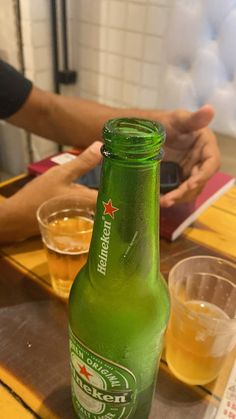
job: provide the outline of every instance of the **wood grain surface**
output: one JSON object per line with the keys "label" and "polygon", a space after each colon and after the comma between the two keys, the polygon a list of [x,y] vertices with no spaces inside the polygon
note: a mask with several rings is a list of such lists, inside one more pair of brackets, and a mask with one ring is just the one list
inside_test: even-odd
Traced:
{"label": "wood grain surface", "polygon": [[[40,238],[36,238],[1,249],[0,268],[0,419],[26,419],[30,418],[61,419],[73,419],[74,415],[71,404],[68,341],[67,305],[54,296],[50,284],[45,255]],[[172,243],[161,240],[161,270],[166,279],[172,266],[180,260],[193,255],[219,255],[236,260],[234,235],[236,231],[236,187],[234,187],[212,207],[208,209],[185,235]],[[153,403],[150,419],[211,419],[218,407],[234,358],[227,360],[222,373],[216,381],[206,386],[191,387],[183,384],[171,375],[163,357],[160,368],[155,396]],[[21,178],[4,185],[0,192],[5,197],[9,196],[30,179]],[[222,229],[218,220],[222,221]]]}

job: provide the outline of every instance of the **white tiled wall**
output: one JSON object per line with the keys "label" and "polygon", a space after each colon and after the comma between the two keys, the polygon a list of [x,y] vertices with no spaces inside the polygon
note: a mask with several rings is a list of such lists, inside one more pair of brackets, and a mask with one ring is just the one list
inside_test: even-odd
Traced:
{"label": "white tiled wall", "polygon": [[[25,75],[29,78],[40,88],[51,91],[53,90],[52,49],[51,35],[50,18],[50,2],[47,0],[36,0],[32,1],[28,0],[20,0],[22,37],[23,41],[23,47],[25,71]],[[35,135],[31,135],[32,150],[34,160],[38,160],[57,151],[57,146],[52,142],[41,138]]]}
{"label": "white tiled wall", "polygon": [[[24,131],[10,126],[4,122],[0,121],[0,180],[19,173],[23,171],[28,162],[28,157],[26,137]],[[16,22],[16,17],[14,5],[14,0],[0,0],[0,57],[13,65],[18,69],[20,69],[18,34]]]}
{"label": "white tiled wall", "polygon": [[236,0],[200,0],[193,2],[186,0],[174,0],[168,24],[170,28],[166,44],[167,57],[166,66],[163,72],[162,85],[163,99],[162,104],[163,108],[175,108],[180,107],[195,110],[206,103],[212,104],[215,110],[215,116],[210,126],[217,132],[236,137],[236,58],[235,51],[236,28]]}
{"label": "white tiled wall", "polygon": [[78,66],[80,74],[80,95],[93,98],[104,103],[120,106],[158,107],[158,94],[163,56],[163,44],[166,31],[169,10],[171,5],[171,1],[163,0],[79,0],[78,19],[78,35],[76,42],[79,53],[79,59]]}
{"label": "white tiled wall", "polygon": [[[68,30],[70,67],[78,71],[79,82],[75,85],[61,88],[63,94],[78,95],[116,106],[126,106],[153,107],[158,106],[158,95],[163,49],[163,40],[166,28],[169,9],[169,0],[68,0]],[[23,46],[26,76],[30,78],[39,87],[46,90],[53,90],[52,48],[50,18],[50,0],[20,0]],[[56,144],[32,135],[32,146],[34,159],[37,160],[58,151]],[[0,11],[0,20],[6,21],[6,12]],[[16,47],[11,47],[12,55],[17,56]],[[14,65],[19,65],[16,58],[9,61]],[[2,32],[2,36],[9,33],[9,24],[7,30]],[[0,0],[0,5],[7,2]],[[10,0],[13,5],[15,0]]]}
{"label": "white tiled wall", "polygon": [[0,53],[2,57],[12,63],[16,68],[20,68],[20,65],[18,53],[17,32],[16,21],[16,17],[14,9],[14,4],[13,0],[6,2],[4,0],[0,0]]}
{"label": "white tiled wall", "polygon": [[[25,67],[26,76],[30,78],[37,86],[44,90],[53,91],[54,86],[53,79],[52,42],[52,31],[50,19],[51,15],[50,4],[50,0],[20,0],[22,24],[23,44]],[[77,13],[78,4],[77,0],[68,0],[67,4],[68,22],[69,63],[73,70],[77,70],[78,60],[78,54],[76,42],[78,30],[78,11]],[[41,138],[32,134],[32,146],[34,161],[54,153],[59,149],[56,144],[50,141]],[[78,88],[77,84],[74,86],[61,86],[61,94],[71,94],[76,95]],[[60,3],[58,0],[57,5],[57,9],[59,20],[58,32],[59,36],[59,49],[61,45],[60,33],[61,35],[60,24]],[[85,83],[91,85],[93,80],[88,81],[85,77]],[[61,54],[59,54],[59,65],[62,65]]]}
{"label": "white tiled wall", "polygon": [[[182,93],[183,102],[190,108],[196,108],[196,101],[191,102],[192,92],[188,77],[183,77],[191,63],[182,63],[182,68],[177,68],[175,61],[178,53],[183,54],[191,43],[189,54],[193,57],[196,49],[192,47],[193,41],[199,42],[200,30],[204,21],[204,10],[199,18],[200,26],[191,22],[191,17],[195,15],[191,2],[183,0],[68,0],[69,57],[70,61],[70,67],[78,71],[78,84],[69,87],[61,86],[62,94],[78,95],[116,106],[127,107],[162,107],[161,88],[166,77],[165,61],[172,57],[173,67],[177,72],[176,80]],[[20,0],[22,21],[23,41],[26,75],[34,81],[36,85],[46,90],[53,90],[52,63],[52,53],[50,19],[50,0]],[[0,0],[0,43],[11,52],[9,56],[12,64],[18,66],[16,31],[13,25],[9,25],[10,18],[14,20],[12,16],[13,5],[15,0],[4,1]],[[35,160],[56,151],[56,145],[48,141],[43,141],[38,137],[33,137],[33,148]],[[169,26],[174,22],[169,17],[175,13],[176,4],[180,4],[189,14],[174,35],[174,28]],[[219,22],[223,20],[222,13],[216,12],[224,7],[223,0],[215,7],[212,0],[201,0],[193,2],[196,9],[211,7]],[[222,56],[225,61],[230,60],[233,55],[229,53],[230,43],[234,39],[232,35],[229,42],[225,42],[222,51]],[[200,92],[206,96],[207,89],[215,81],[215,73]],[[224,0],[227,5],[233,8],[235,2],[231,0]],[[181,106],[178,97],[177,106],[173,100],[168,107]],[[169,82],[166,91],[173,92]],[[211,25],[211,31],[216,27],[215,23]],[[194,88],[198,88],[198,77]],[[228,75],[229,83],[233,77]],[[8,21],[7,30],[3,29]],[[217,34],[208,34],[215,38]],[[206,62],[203,52],[202,59]],[[202,68],[200,60],[198,67]],[[167,58],[164,56],[167,49]],[[204,82],[206,77],[201,77]]]}
{"label": "white tiled wall", "polygon": [[[116,106],[126,106],[153,107],[158,106],[158,93],[163,47],[163,38],[165,33],[169,8],[169,1],[165,0],[68,0],[70,63],[73,68],[78,70],[79,80],[77,85],[68,87],[62,86],[62,94],[69,94],[78,95]],[[25,59],[26,75],[34,81],[37,86],[47,90],[53,90],[52,69],[52,54],[50,20],[50,2],[46,0],[20,0],[21,7],[24,54]],[[56,145],[47,141],[43,141],[38,137],[32,136],[32,146],[35,160],[56,151]]]}

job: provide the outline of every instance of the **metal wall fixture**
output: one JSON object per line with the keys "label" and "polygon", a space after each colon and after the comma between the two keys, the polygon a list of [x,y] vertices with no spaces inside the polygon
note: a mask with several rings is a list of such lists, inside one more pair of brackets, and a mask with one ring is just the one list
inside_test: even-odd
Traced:
{"label": "metal wall fixture", "polygon": [[[68,48],[68,30],[67,21],[68,23],[67,14],[67,0],[60,0],[58,5],[58,0],[50,0],[51,14],[52,40],[53,62],[54,88],[55,93],[60,93],[60,84],[68,85],[75,84],[77,79],[77,71],[69,69]],[[62,57],[62,69],[59,68],[59,26],[61,27],[61,37],[62,43],[61,47]],[[58,25],[58,8],[60,5],[60,12],[61,24],[62,25]]]}

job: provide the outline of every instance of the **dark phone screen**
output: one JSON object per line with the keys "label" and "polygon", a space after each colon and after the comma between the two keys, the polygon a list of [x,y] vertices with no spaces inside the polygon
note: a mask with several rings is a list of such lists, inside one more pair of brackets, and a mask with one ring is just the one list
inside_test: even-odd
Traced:
{"label": "dark phone screen", "polygon": [[[169,192],[174,189],[178,187],[182,181],[181,167],[177,163],[169,161],[162,161],[160,168],[160,192],[163,194]],[[101,164],[94,169],[90,171],[75,182],[80,183],[92,188],[98,188],[100,180]]]}
{"label": "dark phone screen", "polygon": [[182,181],[182,173],[181,168],[177,163],[170,161],[162,161],[160,167],[160,192],[163,194],[169,192],[174,189],[178,187]]}

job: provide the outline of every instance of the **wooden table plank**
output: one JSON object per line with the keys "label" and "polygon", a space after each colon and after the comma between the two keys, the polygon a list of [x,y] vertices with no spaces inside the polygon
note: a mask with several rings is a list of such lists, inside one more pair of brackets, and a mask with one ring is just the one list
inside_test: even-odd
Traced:
{"label": "wooden table plank", "polygon": [[1,418],[4,419],[10,418],[11,419],[34,419],[38,417],[33,413],[23,404],[19,401],[19,398],[13,396],[12,392],[6,388],[5,388],[3,384],[0,383],[0,406]]}
{"label": "wooden table plank", "polygon": [[[49,292],[51,291],[46,259],[40,238],[36,238],[1,249],[5,257],[0,258],[1,275],[0,280],[0,341],[5,343],[0,346],[0,376],[6,389],[10,387],[25,405],[32,410],[31,414],[38,418],[55,419],[73,419],[74,415],[71,404],[67,322],[67,306]],[[172,244],[162,239],[160,243],[161,255],[161,270],[166,278],[171,267],[180,260],[186,257],[203,254],[208,255],[217,255],[223,251],[222,244],[227,249],[231,249],[229,258],[235,258],[229,225],[235,217],[234,210],[226,212],[226,208],[231,207],[236,200],[236,187],[227,193],[226,199],[217,201],[210,213],[201,217],[208,217],[205,223],[195,223],[194,227]],[[202,419],[211,417],[218,406],[231,365],[232,360],[228,360],[227,372],[213,383],[204,387],[190,387],[180,382],[171,375],[163,359],[162,361],[158,381],[157,389],[153,403],[150,419]],[[27,180],[21,177],[13,184],[5,184],[0,192],[6,197],[17,190]],[[219,228],[219,213],[222,219],[222,212],[227,214],[224,218],[225,231]],[[21,409],[22,419],[28,419],[28,412],[26,408],[26,416]],[[4,390],[0,395],[7,400],[8,396]],[[212,210],[215,215],[215,222],[213,222]],[[215,237],[210,237],[213,229]]]}
{"label": "wooden table plank", "polygon": [[68,342],[67,305],[62,303],[21,273],[16,273],[15,268],[2,259],[1,262],[0,295],[0,341],[5,343],[0,345],[0,377],[15,393],[19,395],[32,410],[41,417],[53,419],[54,417],[73,418],[73,414],[70,397],[70,384]]}
{"label": "wooden table plank", "polygon": [[236,185],[229,190],[220,198],[213,204],[213,207],[215,207],[224,211],[229,212],[234,215],[236,216],[236,204],[235,206],[236,200]]}
{"label": "wooden table plank", "polygon": [[51,287],[51,283],[49,274],[47,261],[46,254],[44,250],[42,242],[40,237],[36,237],[25,241],[16,243],[12,245],[6,246],[1,249],[1,253],[13,264],[20,270],[27,273],[32,279],[41,282],[47,286]]}
{"label": "wooden table plank", "polygon": [[184,236],[189,240],[220,253],[224,257],[233,259],[235,262],[236,256],[236,186],[234,186],[228,191],[203,213],[193,225],[185,231]]}
{"label": "wooden table plank", "polygon": [[198,220],[198,225],[188,229],[184,236],[193,241],[201,244],[217,251],[223,256],[230,257],[235,260],[236,256],[236,219],[235,215],[217,208],[215,207],[210,207]]}
{"label": "wooden table plank", "polygon": [[[55,298],[19,272],[5,260],[1,260],[1,271],[5,273],[0,277],[0,340],[5,343],[0,348],[0,377],[39,417],[47,419],[72,419],[74,416],[71,404],[67,322],[67,306]],[[209,396],[203,391],[199,392],[197,388],[184,385],[170,374],[165,364],[162,362],[150,419],[162,418],[171,419],[182,419],[184,414],[184,418],[193,418],[202,419],[204,414],[208,409]],[[212,397],[212,409],[217,401]]]}

